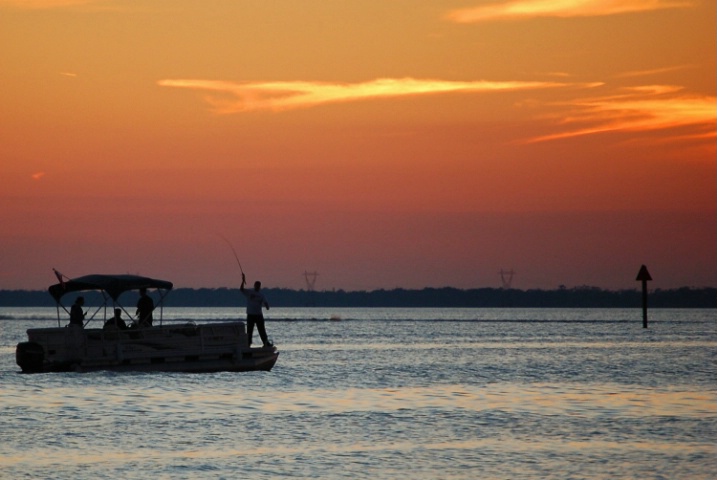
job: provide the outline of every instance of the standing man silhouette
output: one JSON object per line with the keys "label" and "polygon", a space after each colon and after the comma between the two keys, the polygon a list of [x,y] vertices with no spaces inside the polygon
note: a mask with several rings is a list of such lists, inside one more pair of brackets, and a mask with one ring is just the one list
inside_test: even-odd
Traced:
{"label": "standing man silhouette", "polygon": [[84,320],[86,315],[83,309],[84,301],[84,297],[78,296],[74,303],[71,307],[70,314],[70,325],[82,327],[84,326]]}
{"label": "standing man silhouette", "polygon": [[136,313],[138,320],[138,325],[141,327],[152,327],[153,317],[154,303],[151,297],[147,293],[147,289],[143,287],[139,289],[140,297],[138,301]]}
{"label": "standing man silhouette", "polygon": [[239,290],[247,297],[247,306],[246,310],[247,316],[247,333],[249,346],[251,346],[254,326],[256,325],[258,332],[265,348],[274,346],[269,341],[266,333],[262,308],[264,307],[269,310],[269,305],[263,293],[261,293],[261,281],[255,281],[254,285],[254,289],[250,291],[245,289],[246,279],[244,273],[242,273],[242,282]]}

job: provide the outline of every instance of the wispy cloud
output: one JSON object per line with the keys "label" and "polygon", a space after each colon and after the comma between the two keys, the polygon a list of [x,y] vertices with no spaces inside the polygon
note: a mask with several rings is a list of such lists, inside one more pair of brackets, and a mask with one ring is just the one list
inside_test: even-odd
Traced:
{"label": "wispy cloud", "polygon": [[298,81],[288,82],[271,82],[237,83],[222,81],[182,79],[168,79],[157,82],[161,86],[191,89],[205,92],[205,99],[216,113],[224,114],[263,110],[279,111],[300,108],[304,108],[333,103],[434,94],[457,92],[470,93],[550,88],[565,85],[561,83],[549,82],[524,82],[512,81],[504,82],[472,81],[466,82],[424,79],[402,78],[404,79],[379,79],[358,83],[331,83]]}
{"label": "wispy cloud", "polygon": [[537,17],[576,17],[601,16],[650,11],[677,8],[686,8],[694,5],[695,0],[512,0],[453,10],[446,14],[447,20],[459,23],[475,23],[498,20],[523,19]]}
{"label": "wispy cloud", "polygon": [[148,2],[141,3],[133,2],[123,2],[103,0],[0,0],[0,8],[13,8],[19,10],[31,10],[35,11],[50,10],[58,10],[62,9],[83,12],[125,12],[146,11],[154,7]]}
{"label": "wispy cloud", "polygon": [[38,10],[80,6],[86,5],[94,3],[98,3],[98,0],[0,0],[0,6],[4,5],[24,9],[34,9]]}
{"label": "wispy cloud", "polygon": [[694,65],[679,65],[677,66],[665,67],[646,70],[640,70],[625,72],[618,75],[617,74],[617,78],[624,78],[646,76],[650,76],[664,74],[687,69],[696,68]]}
{"label": "wispy cloud", "polygon": [[682,87],[659,85],[624,88],[621,93],[617,95],[580,99],[563,106],[568,107],[553,118],[561,119],[556,123],[563,128],[563,132],[532,138],[528,142],[541,142],[608,132],[642,132],[672,129],[683,127],[694,127],[694,133],[686,136],[684,132],[676,133],[674,139],[695,138],[715,139],[715,128],[717,120],[715,105],[717,98],[713,96],[698,96],[682,94]]}

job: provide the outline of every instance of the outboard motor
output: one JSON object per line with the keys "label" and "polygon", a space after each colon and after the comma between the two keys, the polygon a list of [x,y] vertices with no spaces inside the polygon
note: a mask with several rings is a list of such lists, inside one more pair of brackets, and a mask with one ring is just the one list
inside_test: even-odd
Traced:
{"label": "outboard motor", "polygon": [[24,373],[38,373],[43,371],[44,359],[44,350],[42,346],[35,342],[22,342],[17,345],[16,350],[16,361]]}

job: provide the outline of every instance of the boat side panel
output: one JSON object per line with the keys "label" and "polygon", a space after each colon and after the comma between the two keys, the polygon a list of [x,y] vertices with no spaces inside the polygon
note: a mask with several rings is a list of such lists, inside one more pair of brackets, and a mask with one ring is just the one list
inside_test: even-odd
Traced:
{"label": "boat side panel", "polygon": [[83,329],[75,327],[34,329],[27,330],[29,341],[41,345],[45,355],[44,371],[86,371],[106,369],[115,370],[171,371],[194,372],[270,370],[279,356],[275,348],[249,348],[243,321],[221,323],[198,325],[167,325],[145,329],[125,330]]}

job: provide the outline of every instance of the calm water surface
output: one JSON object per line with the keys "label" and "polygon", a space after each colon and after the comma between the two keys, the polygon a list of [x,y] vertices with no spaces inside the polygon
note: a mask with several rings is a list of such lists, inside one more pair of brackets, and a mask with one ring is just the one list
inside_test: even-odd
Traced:
{"label": "calm water surface", "polygon": [[[652,310],[650,328],[643,329],[640,309],[271,309],[267,329],[282,353],[272,372],[201,374],[111,373],[21,375],[14,359],[15,344],[26,339],[26,328],[57,325],[54,309],[0,308],[0,478],[115,479],[358,478],[373,479],[544,479],[713,479],[717,470],[717,312],[713,310]],[[165,309],[165,323],[236,318],[238,309]]]}

